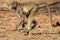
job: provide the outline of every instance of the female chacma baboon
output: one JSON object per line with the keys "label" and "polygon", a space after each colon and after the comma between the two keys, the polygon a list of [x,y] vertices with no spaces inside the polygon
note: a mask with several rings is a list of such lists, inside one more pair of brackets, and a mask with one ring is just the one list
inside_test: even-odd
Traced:
{"label": "female chacma baboon", "polygon": [[[13,1],[11,5],[13,10],[14,9],[15,9],[17,13],[17,17],[18,16],[20,20],[19,25],[24,22],[25,18],[27,21],[26,20],[27,24],[25,28],[24,27],[25,31],[25,32],[29,33],[29,31],[33,28],[35,27],[33,27],[36,23],[36,21],[34,20],[35,14],[37,11],[38,5],[35,3],[29,2],[23,3],[19,3],[15,1],[14,2]],[[33,23],[34,21],[35,23]],[[16,27],[18,28],[18,26]],[[18,29],[18,30],[19,30],[20,29]]]}

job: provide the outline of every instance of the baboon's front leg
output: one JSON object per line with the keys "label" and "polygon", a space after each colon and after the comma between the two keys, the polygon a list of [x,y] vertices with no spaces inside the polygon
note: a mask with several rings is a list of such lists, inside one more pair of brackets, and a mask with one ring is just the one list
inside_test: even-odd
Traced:
{"label": "baboon's front leg", "polygon": [[16,26],[16,30],[19,31],[19,30],[23,30],[23,27],[22,26],[24,22],[24,20],[20,21],[19,22]]}
{"label": "baboon's front leg", "polygon": [[28,17],[27,25],[25,30],[27,33],[28,35],[29,33],[29,31],[32,30],[34,24],[35,25],[37,23],[33,23],[34,19],[35,15],[34,17],[36,10],[36,8],[33,8],[31,11],[30,15]]}
{"label": "baboon's front leg", "polygon": [[22,29],[22,25],[25,19],[25,18],[23,14],[21,9],[17,8],[17,12],[16,10],[17,14],[17,15],[19,19],[19,21],[16,26],[16,30],[20,30],[21,27]]}

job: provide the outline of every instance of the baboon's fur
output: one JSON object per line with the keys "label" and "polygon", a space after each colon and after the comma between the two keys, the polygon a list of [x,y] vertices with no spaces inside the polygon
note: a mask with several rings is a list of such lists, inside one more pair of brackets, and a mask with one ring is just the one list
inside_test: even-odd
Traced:
{"label": "baboon's fur", "polygon": [[[27,33],[32,29],[32,25],[33,23],[32,23],[34,19],[35,16],[35,13],[36,13],[38,6],[36,3],[28,2],[27,3],[17,3],[17,2],[13,3],[15,5],[14,7],[17,7],[15,9],[20,20],[19,25],[22,21],[24,22],[23,20],[25,20],[25,17],[27,19],[27,24],[26,27],[24,28]],[[16,4],[18,4],[16,5]],[[14,8],[13,9],[14,9]]]}

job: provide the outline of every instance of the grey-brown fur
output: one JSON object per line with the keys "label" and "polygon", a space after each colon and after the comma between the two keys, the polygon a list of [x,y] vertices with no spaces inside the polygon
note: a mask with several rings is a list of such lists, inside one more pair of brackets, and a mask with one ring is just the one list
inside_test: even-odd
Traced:
{"label": "grey-brown fur", "polygon": [[[27,20],[27,24],[24,29],[26,33],[27,32],[28,33],[32,29],[32,24],[33,24],[32,22],[34,21],[35,13],[36,13],[38,6],[36,3],[28,2],[27,3],[18,3],[16,2],[11,5],[13,6],[12,9],[14,9],[13,7],[15,7],[15,9],[17,13],[17,15],[19,18],[20,19],[19,24],[17,25],[17,30],[19,30],[19,29],[21,26],[20,27],[18,25],[21,25],[21,21],[23,23],[25,22],[25,20]],[[14,6],[14,5],[16,5]],[[35,25],[35,24],[34,24]]]}

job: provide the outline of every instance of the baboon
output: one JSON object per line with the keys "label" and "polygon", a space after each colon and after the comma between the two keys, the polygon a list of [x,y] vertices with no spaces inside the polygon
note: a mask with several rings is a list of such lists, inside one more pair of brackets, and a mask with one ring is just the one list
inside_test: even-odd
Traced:
{"label": "baboon", "polygon": [[[15,9],[20,20],[19,25],[20,25],[23,20],[23,23],[26,17],[27,21],[26,20],[27,24],[25,28],[24,27],[25,33],[26,31],[28,35],[30,33],[28,32],[34,28],[35,27],[32,27],[37,25],[37,22],[34,20],[35,14],[36,13],[38,8],[38,4],[31,2],[19,3],[15,1],[15,2],[12,3],[12,9]],[[17,25],[17,27],[18,27],[18,26]]]}

